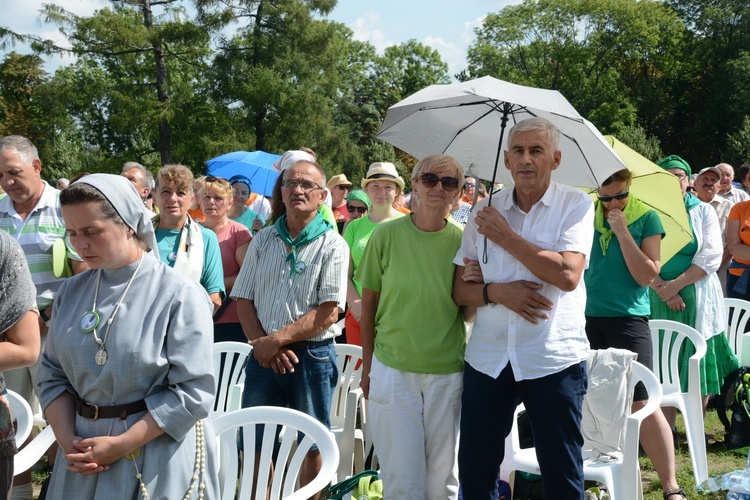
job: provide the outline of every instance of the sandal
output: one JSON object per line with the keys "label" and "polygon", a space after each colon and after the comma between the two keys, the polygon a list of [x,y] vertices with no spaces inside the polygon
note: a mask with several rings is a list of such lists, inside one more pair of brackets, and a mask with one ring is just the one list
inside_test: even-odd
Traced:
{"label": "sandal", "polygon": [[679,495],[680,498],[687,498],[683,487],[677,487],[679,488],[666,490],[663,494],[664,500],[669,500],[669,497],[673,495]]}

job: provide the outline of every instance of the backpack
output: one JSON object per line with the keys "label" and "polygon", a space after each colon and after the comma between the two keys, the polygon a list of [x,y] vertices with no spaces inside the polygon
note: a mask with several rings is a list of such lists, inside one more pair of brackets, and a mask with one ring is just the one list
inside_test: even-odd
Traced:
{"label": "backpack", "polygon": [[[725,379],[721,393],[716,399],[715,405],[717,409],[717,414],[719,419],[725,427],[725,444],[729,450],[750,446],[750,367],[742,367],[729,374]],[[728,410],[731,414],[731,422],[727,416]]]}

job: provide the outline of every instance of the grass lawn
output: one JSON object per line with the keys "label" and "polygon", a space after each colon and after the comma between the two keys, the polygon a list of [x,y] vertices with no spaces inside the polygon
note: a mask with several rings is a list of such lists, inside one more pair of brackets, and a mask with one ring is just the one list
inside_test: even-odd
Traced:
{"label": "grass lawn", "polygon": [[[707,444],[709,476],[713,476],[739,469],[744,469],[747,462],[746,457],[733,453],[728,453],[723,443],[724,435],[724,428],[718,418],[715,409],[709,409],[705,418],[705,427],[708,445]],[[678,441],[676,445],[676,466],[678,483],[684,487],[688,498],[705,499],[725,499],[728,492],[698,493],[694,486],[694,481],[689,451],[680,414],[678,413],[677,421],[678,435]],[[650,460],[646,456],[640,458],[645,500],[663,500],[661,484]]]}

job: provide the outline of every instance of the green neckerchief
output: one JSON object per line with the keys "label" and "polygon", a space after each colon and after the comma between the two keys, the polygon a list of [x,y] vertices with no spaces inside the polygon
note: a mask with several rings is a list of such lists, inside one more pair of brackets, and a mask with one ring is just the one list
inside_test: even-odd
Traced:
{"label": "green neckerchief", "polygon": [[[290,262],[290,279],[295,273],[300,274],[305,271],[303,266],[298,270],[296,249],[305,245],[313,241],[327,232],[333,230],[333,225],[328,221],[324,219],[320,213],[317,213],[313,220],[305,226],[296,239],[292,239],[286,225],[287,216],[285,215],[279,218],[274,224],[279,235],[286,245],[290,247],[291,251],[287,255],[286,260]],[[303,261],[300,265],[304,266]]]}
{"label": "green neckerchief", "polygon": [[687,210],[688,211],[689,211],[693,208],[703,202],[694,195],[690,193],[686,193],[684,200],[685,206]]}
{"label": "green neckerchief", "polygon": [[[603,203],[597,200],[595,206],[595,219],[594,223],[595,229],[601,234],[599,241],[603,256],[606,255],[608,247],[614,232],[605,226],[604,210]],[[633,196],[631,195],[629,200],[623,211],[628,222],[628,226],[636,221],[650,210],[648,206]]]}

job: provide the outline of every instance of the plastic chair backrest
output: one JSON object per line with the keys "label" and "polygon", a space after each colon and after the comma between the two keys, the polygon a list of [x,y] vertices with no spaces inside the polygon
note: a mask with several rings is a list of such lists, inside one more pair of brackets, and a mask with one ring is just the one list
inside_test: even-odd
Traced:
{"label": "plastic chair backrest", "polygon": [[252,347],[248,343],[232,342],[221,342],[213,344],[214,371],[216,395],[213,408],[210,415],[211,420],[229,411],[239,409],[230,406],[230,397],[232,393],[232,388],[237,384],[243,383],[245,379],[245,364],[252,351]]}
{"label": "plastic chair backrest", "polygon": [[[239,498],[257,498],[299,500],[309,498],[329,484],[336,474],[339,458],[338,448],[331,432],[315,419],[301,412],[287,408],[261,406],[237,410],[217,417],[213,422],[216,435],[219,439],[221,500]],[[317,445],[322,461],[320,472],[311,482],[301,488],[297,486],[300,469],[305,456],[313,444]],[[257,428],[262,447],[258,453],[252,453]],[[242,463],[238,451],[238,436],[242,436],[245,450]],[[273,466],[275,448],[277,452],[275,460],[276,468],[269,488],[269,480]],[[305,435],[297,446],[298,431]],[[282,430],[281,436],[277,439],[277,433]],[[255,481],[257,490],[252,492]]]}
{"label": "plastic chair backrest", "polygon": [[347,344],[336,344],[337,365],[339,373],[339,383],[334,391],[330,414],[331,426],[343,426],[344,421],[347,416],[347,401],[350,396],[350,392],[359,389],[362,373],[362,349],[360,346]]}
{"label": "plastic chair backrest", "polygon": [[[650,320],[649,323],[652,334],[653,357],[654,361],[653,372],[661,382],[665,394],[672,393],[681,393],[679,366],[679,354],[685,340],[692,342],[696,352],[691,356],[691,360],[697,360],[698,364],[705,355],[707,350],[707,343],[700,333],[690,326],[670,320]],[[688,375],[691,388],[696,386],[691,384],[700,384],[699,373],[693,374],[690,369]],[[698,377],[694,382],[693,377]]]}
{"label": "plastic chair backrest", "polygon": [[741,358],[742,350],[743,334],[750,331],[750,302],[744,300],[733,298],[725,298],[724,303],[727,320],[727,324],[726,335],[731,349],[738,358]]}

